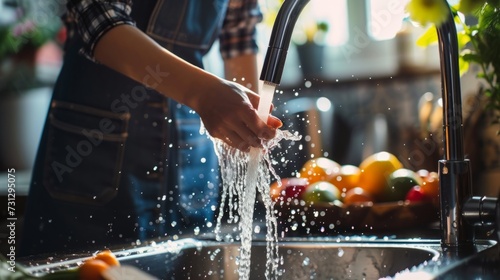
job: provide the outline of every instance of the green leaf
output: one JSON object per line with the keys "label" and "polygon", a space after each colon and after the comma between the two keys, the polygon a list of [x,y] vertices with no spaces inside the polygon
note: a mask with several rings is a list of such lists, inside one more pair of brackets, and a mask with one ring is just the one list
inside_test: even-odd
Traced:
{"label": "green leaf", "polygon": [[460,58],[467,62],[472,62],[480,64],[482,61],[481,56],[480,56],[477,54],[467,49],[461,52],[463,53],[460,54]]}

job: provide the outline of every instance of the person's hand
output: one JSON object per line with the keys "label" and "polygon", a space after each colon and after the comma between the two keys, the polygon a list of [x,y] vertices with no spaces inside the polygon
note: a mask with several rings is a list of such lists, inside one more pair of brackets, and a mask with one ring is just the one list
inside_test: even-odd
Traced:
{"label": "person's hand", "polygon": [[[224,141],[232,147],[245,151],[252,147],[262,147],[261,140],[268,140],[274,138],[276,131],[282,124],[280,120],[270,115],[266,123],[258,117],[256,109],[259,101],[259,96],[250,90],[236,83],[222,79],[184,60],[162,47],[134,26],[124,25],[118,25],[109,31],[99,40],[95,50],[95,57],[97,61],[139,82],[144,83],[146,77],[151,77],[151,70],[161,72],[160,78],[155,85],[155,89],[164,95],[190,107],[199,114],[209,134]],[[240,65],[246,61],[236,60],[233,65]]]}
{"label": "person's hand", "polygon": [[257,108],[259,100],[259,95],[244,87],[236,83],[221,79],[216,79],[213,84],[203,88],[203,92],[196,93],[194,98],[195,102],[190,106],[199,114],[206,129],[211,136],[222,140],[232,147],[239,149],[243,151],[248,151],[250,147],[262,147],[261,140],[268,140],[275,137],[277,128],[281,127],[282,123],[278,118],[270,115],[266,123],[259,118],[257,112]]}

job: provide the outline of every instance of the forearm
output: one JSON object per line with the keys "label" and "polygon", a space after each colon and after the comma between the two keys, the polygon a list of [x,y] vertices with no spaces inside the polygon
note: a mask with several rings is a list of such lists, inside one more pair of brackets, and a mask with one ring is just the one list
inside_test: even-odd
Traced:
{"label": "forearm", "polygon": [[[261,139],[271,139],[276,133],[275,129],[282,124],[276,117],[269,118],[267,124],[260,119],[255,109],[259,101],[259,95],[236,83],[222,79],[199,68],[185,61],[163,48],[135,27],[128,25],[119,25],[111,29],[102,36],[95,46],[94,58],[99,62],[149,87],[153,88],[164,95],[190,107],[199,114],[205,127],[211,136],[221,139],[233,147],[246,151],[250,146],[261,147]],[[247,75],[244,68],[234,67],[239,58],[228,63],[232,75]]]}
{"label": "forearm", "polygon": [[181,59],[159,45],[135,27],[128,25],[120,25],[109,30],[99,41],[96,46],[94,54],[97,61],[145,85],[154,89],[168,97],[196,109],[200,106],[194,94],[200,92],[200,85],[206,87],[217,81],[215,77],[207,72]]}

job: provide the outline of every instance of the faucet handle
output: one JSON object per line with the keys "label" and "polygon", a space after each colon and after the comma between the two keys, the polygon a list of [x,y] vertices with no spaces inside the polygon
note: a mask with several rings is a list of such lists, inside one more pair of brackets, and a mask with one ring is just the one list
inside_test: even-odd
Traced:
{"label": "faucet handle", "polygon": [[499,217],[498,214],[499,209],[498,204],[498,200],[497,198],[482,196],[473,196],[464,205],[462,214],[466,221],[470,224],[476,226],[492,226],[496,224],[498,228]]}
{"label": "faucet handle", "polygon": [[462,214],[465,220],[470,224],[474,226],[484,226],[488,227],[491,231],[496,231],[496,238],[500,243],[500,194],[498,198],[482,196],[474,196],[469,199],[464,205]]}

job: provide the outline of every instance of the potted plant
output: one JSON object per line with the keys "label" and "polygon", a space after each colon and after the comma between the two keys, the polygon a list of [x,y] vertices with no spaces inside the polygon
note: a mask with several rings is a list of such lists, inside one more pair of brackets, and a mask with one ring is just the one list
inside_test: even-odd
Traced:
{"label": "potted plant", "polygon": [[39,55],[41,48],[45,50],[48,42],[57,41],[58,35],[64,35],[60,20],[55,10],[43,1],[0,0],[0,129],[3,133],[0,139],[0,165],[24,169],[29,169],[33,161],[41,131],[50,100],[52,86],[58,71],[57,65],[39,65],[36,60],[44,55]]}
{"label": "potted plant", "polygon": [[2,20],[0,22],[0,60],[1,64],[0,71],[1,75],[0,86],[0,93],[4,96],[7,94],[16,94],[24,90],[38,86],[34,70],[36,54],[39,49],[48,42],[54,39],[61,29],[61,23],[59,19],[56,15],[45,13],[41,16],[36,14],[38,7],[38,1],[0,1],[3,6],[0,10]]}
{"label": "potted plant", "polygon": [[321,77],[322,73],[325,49],[325,41],[329,26],[326,21],[316,21],[312,21],[298,22],[298,28],[294,35],[294,39],[293,41],[298,53],[301,68],[304,78],[317,78]]}

